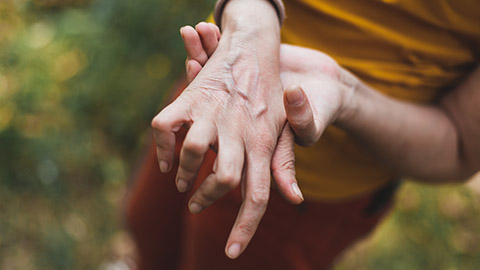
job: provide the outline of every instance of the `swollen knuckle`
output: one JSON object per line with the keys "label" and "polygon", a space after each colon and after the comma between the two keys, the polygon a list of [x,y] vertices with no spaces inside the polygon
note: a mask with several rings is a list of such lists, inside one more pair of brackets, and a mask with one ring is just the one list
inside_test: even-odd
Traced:
{"label": "swollen knuckle", "polygon": [[264,188],[260,188],[262,189],[255,189],[250,193],[250,197],[249,199],[252,204],[255,208],[262,208],[266,206],[268,202],[269,197],[268,192],[266,192]]}
{"label": "swollen knuckle", "polygon": [[163,131],[168,130],[169,122],[166,118],[162,117],[161,113],[160,115],[159,113],[158,115],[154,117],[151,123],[152,128],[159,131]]}
{"label": "swollen knuckle", "polygon": [[221,172],[217,173],[216,182],[221,186],[228,189],[232,189],[235,188],[240,180],[240,176],[238,176],[233,173],[228,171],[229,172]]}

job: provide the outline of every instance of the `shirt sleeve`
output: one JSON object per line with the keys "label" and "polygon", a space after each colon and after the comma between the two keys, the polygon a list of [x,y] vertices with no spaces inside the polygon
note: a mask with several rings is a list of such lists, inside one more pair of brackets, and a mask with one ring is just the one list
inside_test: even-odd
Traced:
{"label": "shirt sleeve", "polygon": [[[214,13],[214,19],[216,23],[219,27],[221,30],[221,19],[224,8],[228,0],[218,0],[216,3]],[[269,1],[273,4],[276,9],[279,19],[280,25],[282,25],[283,21],[285,18],[285,8],[283,3],[282,0],[271,0]]]}

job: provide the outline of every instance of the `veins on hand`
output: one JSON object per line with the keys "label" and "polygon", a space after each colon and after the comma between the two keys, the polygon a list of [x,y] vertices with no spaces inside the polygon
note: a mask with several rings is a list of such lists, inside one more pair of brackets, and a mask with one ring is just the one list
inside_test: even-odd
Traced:
{"label": "veins on hand", "polygon": [[[227,90],[234,98],[236,103],[238,100],[237,96],[244,102],[240,105],[249,110],[253,118],[257,118],[265,114],[267,110],[267,107],[261,96],[262,94],[259,88],[259,77],[260,71],[258,59],[255,53],[249,52],[245,53],[246,48],[238,48],[233,52],[230,55],[224,63],[225,73],[226,73],[224,77]],[[246,61],[245,56],[246,54],[248,58],[253,58]]]}

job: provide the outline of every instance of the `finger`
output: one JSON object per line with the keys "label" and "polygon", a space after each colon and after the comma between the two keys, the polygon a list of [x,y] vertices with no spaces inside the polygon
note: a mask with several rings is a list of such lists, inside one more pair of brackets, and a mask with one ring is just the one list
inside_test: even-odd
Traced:
{"label": "finger", "polygon": [[195,179],[202,164],[205,153],[207,152],[211,144],[215,141],[216,133],[214,126],[207,121],[199,121],[192,124],[185,138],[180,154],[179,167],[177,172],[176,181],[177,187],[180,192],[185,192],[191,187]]}
{"label": "finger", "polygon": [[189,85],[192,81],[193,81],[200,71],[201,71],[202,67],[199,62],[195,60],[191,60],[187,58],[186,63],[186,69],[187,81]]}
{"label": "finger", "polygon": [[313,112],[309,102],[303,90],[300,86],[295,86],[289,87],[284,91],[284,104],[288,122],[295,134],[297,144],[304,146],[309,146],[314,144],[318,139],[316,136],[316,128],[313,115]]}
{"label": "finger", "polygon": [[196,60],[202,67],[207,62],[208,58],[206,50],[203,47],[203,45],[199,35],[193,27],[189,26],[185,26],[180,29],[180,33],[183,40],[186,51],[189,59]]}
{"label": "finger", "polygon": [[278,140],[277,146],[272,157],[272,173],[275,186],[279,193],[289,202],[295,204],[300,204],[304,199],[303,195],[299,189],[295,175],[295,166],[294,143],[294,135],[287,122]]}
{"label": "finger", "polygon": [[219,140],[219,148],[214,173],[208,176],[194,194],[190,200],[189,205],[190,212],[195,214],[198,213],[209,206],[239,184],[241,179],[244,160],[244,151],[243,144],[234,140],[220,137]]}
{"label": "finger", "polygon": [[247,163],[247,178],[245,184],[245,197],[227,242],[226,249],[225,251],[227,256],[233,259],[238,257],[243,252],[253,236],[266,209],[269,197],[270,187],[270,163],[271,159],[259,156],[258,158],[250,158],[251,162]]}
{"label": "finger", "polygon": [[164,173],[169,172],[173,164],[175,143],[175,134],[181,127],[185,123],[190,121],[187,111],[183,108],[188,108],[188,106],[183,106],[181,100],[178,99],[165,108],[154,117],[151,124],[153,131],[156,147],[157,156],[161,172]]}
{"label": "finger", "polygon": [[200,23],[196,25],[195,29],[196,29],[199,35],[203,45],[208,57],[210,57],[218,46],[218,40],[216,30],[209,24],[205,22],[200,22]]}
{"label": "finger", "polygon": [[208,23],[214,30],[217,40],[220,40],[221,35],[219,27],[216,24],[212,23]]}

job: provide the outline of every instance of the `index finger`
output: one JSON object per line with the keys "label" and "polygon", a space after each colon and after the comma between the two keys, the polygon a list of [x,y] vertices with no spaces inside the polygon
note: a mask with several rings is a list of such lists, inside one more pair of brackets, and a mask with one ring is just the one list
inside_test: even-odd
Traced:
{"label": "index finger", "polygon": [[239,211],[228,240],[225,251],[228,257],[233,259],[237,257],[243,252],[253,236],[265,212],[267,206],[270,193],[270,158],[249,158],[247,166],[244,200]]}
{"label": "index finger", "polygon": [[151,126],[152,126],[156,147],[157,157],[162,174],[163,173],[169,172],[173,165],[175,141],[175,134],[181,127],[185,123],[190,121],[190,117],[185,109],[186,105],[180,103],[182,103],[179,98],[169,105],[156,115],[152,121]]}

